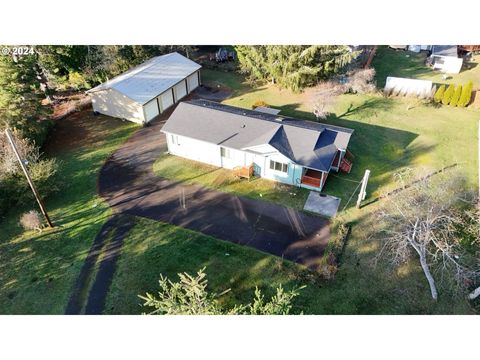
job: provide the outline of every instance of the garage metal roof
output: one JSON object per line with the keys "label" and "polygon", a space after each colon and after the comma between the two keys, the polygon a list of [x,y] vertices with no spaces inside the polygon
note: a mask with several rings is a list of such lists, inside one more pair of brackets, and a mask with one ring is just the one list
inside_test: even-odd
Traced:
{"label": "garage metal roof", "polygon": [[331,165],[338,149],[346,149],[353,131],[352,129],[328,125],[315,122],[278,116],[230,106],[206,100],[193,100],[180,103],[163,127],[161,131],[192,138],[240,150],[244,150],[260,145],[269,144],[286,157],[298,164],[322,171],[329,171]]}
{"label": "garage metal roof", "polygon": [[144,104],[170,88],[188,76],[201,68],[200,65],[176,52],[155,57],[100,85],[88,91],[90,93],[110,89],[114,89],[140,104]]}

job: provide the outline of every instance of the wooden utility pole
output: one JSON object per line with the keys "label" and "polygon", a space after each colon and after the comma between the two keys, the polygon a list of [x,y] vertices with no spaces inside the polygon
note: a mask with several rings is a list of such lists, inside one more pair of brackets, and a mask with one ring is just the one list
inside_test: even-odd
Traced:
{"label": "wooden utility pole", "polygon": [[478,194],[477,205],[480,210],[480,119],[478,122],[478,152],[477,156],[478,170]]}
{"label": "wooden utility pole", "polygon": [[356,206],[357,209],[360,208],[361,201],[362,201],[365,199],[366,195],[366,189],[368,181],[370,174],[370,170],[367,169],[362,180],[362,183]]}
{"label": "wooden utility pole", "polygon": [[29,175],[28,171],[19,153],[12,135],[11,131],[6,128],[5,133],[21,167],[30,186],[32,190],[43,215],[44,215],[49,227],[53,228],[54,226],[49,217],[42,200],[32,180]]}

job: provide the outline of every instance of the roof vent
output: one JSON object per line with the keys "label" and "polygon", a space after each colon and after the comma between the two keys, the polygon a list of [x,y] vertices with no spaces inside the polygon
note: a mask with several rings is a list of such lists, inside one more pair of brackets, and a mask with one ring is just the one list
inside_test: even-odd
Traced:
{"label": "roof vent", "polygon": [[244,124],[242,124],[241,128],[245,128],[247,126]]}

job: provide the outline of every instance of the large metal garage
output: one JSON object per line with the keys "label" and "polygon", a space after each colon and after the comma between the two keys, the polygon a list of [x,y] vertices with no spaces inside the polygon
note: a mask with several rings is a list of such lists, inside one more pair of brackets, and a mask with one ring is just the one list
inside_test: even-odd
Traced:
{"label": "large metal garage", "polygon": [[200,65],[176,52],[153,58],[138,66],[88,91],[92,101],[93,111],[139,123],[147,123],[190,93],[200,85]]}

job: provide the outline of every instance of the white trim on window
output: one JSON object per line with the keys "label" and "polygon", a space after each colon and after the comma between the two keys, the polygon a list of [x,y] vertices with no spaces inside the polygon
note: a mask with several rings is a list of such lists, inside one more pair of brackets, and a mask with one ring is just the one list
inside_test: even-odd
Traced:
{"label": "white trim on window", "polygon": [[224,147],[220,147],[220,153],[222,158],[231,159],[232,159],[232,157],[230,149]]}
{"label": "white trim on window", "polygon": [[288,164],[279,162],[272,160],[270,160],[269,168],[272,170],[283,173],[288,174]]}
{"label": "white trim on window", "polygon": [[178,139],[178,135],[171,134],[170,137],[171,135],[171,140],[172,144],[179,146],[180,146],[179,140]]}

